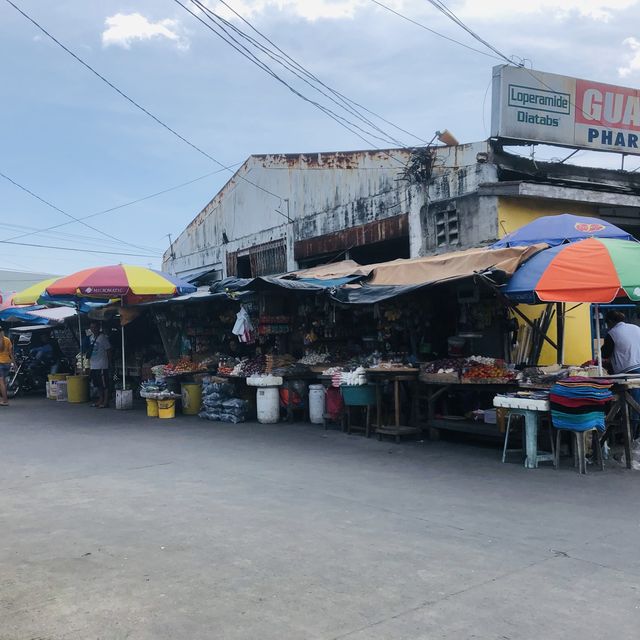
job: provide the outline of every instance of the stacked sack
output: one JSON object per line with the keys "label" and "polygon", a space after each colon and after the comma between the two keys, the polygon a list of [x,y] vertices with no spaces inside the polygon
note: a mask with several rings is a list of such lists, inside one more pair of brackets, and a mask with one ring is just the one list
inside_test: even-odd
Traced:
{"label": "stacked sack", "polygon": [[557,429],[563,429],[580,432],[595,429],[605,431],[605,412],[607,403],[613,399],[610,382],[606,380],[583,377],[569,377],[554,384],[550,392],[550,406],[553,426]]}
{"label": "stacked sack", "polygon": [[233,423],[240,423],[246,420],[249,407],[247,401],[239,398],[234,397],[234,389],[233,385],[225,382],[203,382],[202,397],[202,406],[199,416],[200,418],[215,421]]}

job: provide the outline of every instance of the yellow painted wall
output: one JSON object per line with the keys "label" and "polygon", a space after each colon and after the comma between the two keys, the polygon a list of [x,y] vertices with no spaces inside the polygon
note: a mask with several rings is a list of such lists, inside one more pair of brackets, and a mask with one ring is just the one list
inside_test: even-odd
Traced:
{"label": "yellow painted wall", "polygon": [[564,213],[569,213],[579,215],[587,215],[598,217],[598,210],[595,206],[579,203],[553,201],[531,198],[517,198],[499,197],[498,202],[498,230],[499,238],[542,216]]}
{"label": "yellow painted wall", "polygon": [[[532,198],[513,198],[499,197],[498,202],[498,228],[500,237],[517,229],[541,216],[563,213],[570,213],[578,215],[588,215],[597,217],[598,213],[596,207],[579,203],[546,201]],[[564,364],[580,364],[591,359],[591,335],[588,304],[583,304],[567,313],[565,319],[565,331]],[[556,351],[545,341],[538,364],[543,365],[555,363],[557,359]],[[544,305],[519,305],[519,309],[531,319],[537,318],[544,310]],[[548,335],[555,343],[556,337],[555,317]],[[565,308],[570,309],[575,305],[567,304]]]}

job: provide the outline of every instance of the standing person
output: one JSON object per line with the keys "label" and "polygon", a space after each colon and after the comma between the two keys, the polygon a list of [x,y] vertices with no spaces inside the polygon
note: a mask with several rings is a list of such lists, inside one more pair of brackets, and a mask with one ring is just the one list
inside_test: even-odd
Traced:
{"label": "standing person", "polygon": [[[609,360],[611,372],[615,374],[622,373],[640,374],[640,327],[634,324],[626,323],[624,313],[614,310],[609,310],[605,316],[608,332],[601,351],[602,357]],[[632,435],[636,438],[640,416],[634,411],[632,415],[633,426]],[[640,389],[631,389],[630,394],[640,404]]]}
{"label": "standing person", "polygon": [[12,364],[15,364],[12,344],[9,338],[4,335],[4,329],[0,326],[0,406],[8,406],[7,383],[7,378]]}
{"label": "standing person", "polygon": [[109,373],[111,362],[111,345],[108,337],[101,332],[100,324],[97,322],[90,323],[90,331],[89,344],[91,381],[98,390],[99,395],[97,401],[94,406],[101,408],[107,408],[109,403]]}

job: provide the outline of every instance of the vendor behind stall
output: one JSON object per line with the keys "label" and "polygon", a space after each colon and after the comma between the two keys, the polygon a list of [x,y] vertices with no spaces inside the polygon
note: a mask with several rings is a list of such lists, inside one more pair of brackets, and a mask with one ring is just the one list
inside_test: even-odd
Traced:
{"label": "vendor behind stall", "polygon": [[[622,312],[615,310],[609,310],[605,317],[608,331],[601,351],[603,359],[609,360],[609,369],[613,374],[623,373],[640,374],[640,328],[636,325],[625,322],[626,318]],[[633,424],[633,432],[634,438],[638,436],[638,426],[640,416],[634,411],[632,416]],[[635,400],[640,403],[640,389],[630,389],[631,393]]]}

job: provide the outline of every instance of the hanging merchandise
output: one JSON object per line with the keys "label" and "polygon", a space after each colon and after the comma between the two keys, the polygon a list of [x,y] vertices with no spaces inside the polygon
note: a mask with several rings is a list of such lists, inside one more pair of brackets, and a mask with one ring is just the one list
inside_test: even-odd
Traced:
{"label": "hanging merchandise", "polygon": [[232,333],[237,336],[239,341],[243,343],[251,344],[255,342],[254,328],[251,322],[250,317],[243,304],[236,316],[236,321],[232,330]]}

